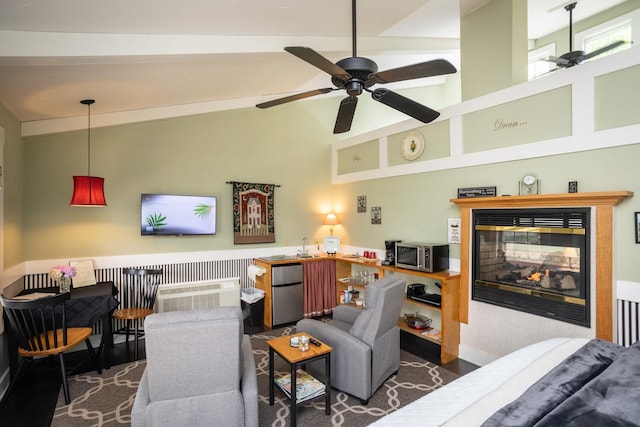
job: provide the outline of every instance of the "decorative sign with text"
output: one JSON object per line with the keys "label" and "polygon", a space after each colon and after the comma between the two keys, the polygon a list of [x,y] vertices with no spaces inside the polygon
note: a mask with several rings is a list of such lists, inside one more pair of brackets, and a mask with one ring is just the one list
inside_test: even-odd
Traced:
{"label": "decorative sign with text", "polygon": [[458,198],[460,199],[464,198],[485,197],[496,197],[496,186],[491,187],[482,187],[462,188],[458,188]]}

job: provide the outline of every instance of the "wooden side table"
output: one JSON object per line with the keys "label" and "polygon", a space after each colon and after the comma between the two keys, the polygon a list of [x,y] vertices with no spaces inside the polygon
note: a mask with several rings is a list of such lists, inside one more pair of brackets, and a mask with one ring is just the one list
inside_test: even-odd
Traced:
{"label": "wooden side table", "polygon": [[290,405],[291,427],[296,426],[296,410],[297,406],[296,385],[296,374],[298,367],[314,361],[324,359],[325,361],[325,372],[326,378],[324,382],[325,386],[325,411],[326,415],[330,415],[331,411],[331,387],[330,354],[333,348],[324,343],[319,346],[309,343],[309,350],[304,352],[290,345],[290,338],[306,335],[310,338],[314,338],[307,333],[297,333],[292,335],[280,337],[267,341],[269,348],[269,403],[272,407],[274,403],[274,391],[276,383],[274,372],[274,353],[276,353],[290,364],[291,376],[291,390]]}

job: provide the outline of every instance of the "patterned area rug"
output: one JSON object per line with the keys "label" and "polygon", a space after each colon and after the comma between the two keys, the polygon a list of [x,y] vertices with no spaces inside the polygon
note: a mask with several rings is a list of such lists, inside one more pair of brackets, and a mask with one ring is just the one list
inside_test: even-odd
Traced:
{"label": "patterned area rug", "polygon": [[51,426],[57,427],[86,426],[118,426],[131,424],[131,411],[140,379],[146,366],[146,361],[139,361],[131,363],[115,366],[99,375],[94,371],[73,376],[68,379],[71,401],[69,405],[65,405],[63,392],[61,388]]}
{"label": "patterned area rug", "polygon": [[[389,378],[378,390],[364,407],[358,399],[333,389],[331,415],[325,415],[324,398],[313,399],[298,406],[297,423],[306,427],[343,426],[355,427],[368,425],[403,406],[456,379],[457,375],[404,351],[401,351],[401,365],[398,374]],[[65,405],[61,390],[51,426],[103,426],[130,425],[130,414],[138,384],[146,364],[142,361],[113,367],[100,376],[94,372],[70,377],[69,382],[72,403]],[[281,391],[276,388],[274,406],[269,406],[268,369],[269,362],[267,340],[280,336],[294,334],[296,328],[292,326],[251,336],[256,365],[259,391],[259,413],[261,426],[283,427],[289,425],[289,402]],[[276,372],[284,373],[288,371],[288,365],[276,355],[275,360]]]}

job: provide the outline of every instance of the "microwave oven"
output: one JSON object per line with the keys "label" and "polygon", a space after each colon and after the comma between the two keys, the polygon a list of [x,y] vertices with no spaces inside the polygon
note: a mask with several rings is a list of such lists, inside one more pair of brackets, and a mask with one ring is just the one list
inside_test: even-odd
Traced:
{"label": "microwave oven", "polygon": [[440,244],[414,243],[406,243],[402,242],[396,244],[395,251],[395,266],[402,268],[426,272],[430,273],[449,269],[449,246]]}

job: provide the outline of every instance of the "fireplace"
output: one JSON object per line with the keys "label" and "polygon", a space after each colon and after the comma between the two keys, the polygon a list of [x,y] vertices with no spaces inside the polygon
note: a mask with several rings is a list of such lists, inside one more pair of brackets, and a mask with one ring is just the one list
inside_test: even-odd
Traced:
{"label": "fireplace", "polygon": [[473,252],[472,273],[472,299],[479,301],[583,326],[590,327],[589,263],[590,243],[589,230],[590,208],[537,208],[533,209],[474,209],[472,219]]}

